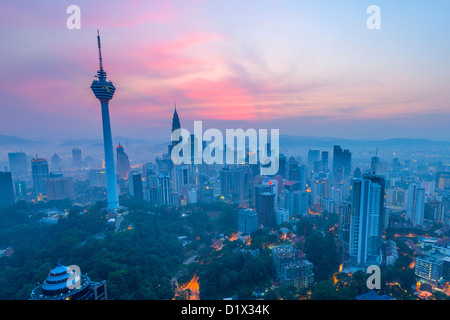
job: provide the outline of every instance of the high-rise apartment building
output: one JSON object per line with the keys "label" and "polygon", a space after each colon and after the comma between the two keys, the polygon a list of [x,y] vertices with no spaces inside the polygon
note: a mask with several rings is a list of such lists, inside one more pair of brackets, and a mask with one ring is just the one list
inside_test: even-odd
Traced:
{"label": "high-rise apartment building", "polygon": [[422,226],[424,217],[425,205],[425,189],[421,188],[415,183],[412,183],[409,185],[408,196],[406,215],[407,219],[415,226]]}
{"label": "high-rise apartment building", "polygon": [[353,263],[359,265],[364,265],[378,263],[380,256],[380,245],[381,241],[380,222],[381,205],[380,200],[381,186],[377,183],[368,179],[359,179],[353,182],[353,199],[352,203],[350,227],[349,244],[349,255]]}

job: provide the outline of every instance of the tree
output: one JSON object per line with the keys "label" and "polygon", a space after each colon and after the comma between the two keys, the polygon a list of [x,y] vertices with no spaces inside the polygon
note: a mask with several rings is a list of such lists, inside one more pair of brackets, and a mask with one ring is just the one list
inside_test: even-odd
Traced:
{"label": "tree", "polygon": [[311,296],[311,300],[339,300],[339,296],[337,291],[332,280],[328,280],[317,283],[312,289]]}
{"label": "tree", "polygon": [[412,286],[416,284],[416,277],[413,269],[407,268],[400,271],[398,276],[399,278],[399,280],[405,290],[410,291],[412,287]]}
{"label": "tree", "polygon": [[326,280],[330,278],[333,273],[337,272],[340,262],[340,261],[336,246],[333,238],[327,235],[323,236],[320,232],[315,232],[306,238],[305,243],[305,253],[308,260],[313,263],[314,267],[314,272],[316,281]]}

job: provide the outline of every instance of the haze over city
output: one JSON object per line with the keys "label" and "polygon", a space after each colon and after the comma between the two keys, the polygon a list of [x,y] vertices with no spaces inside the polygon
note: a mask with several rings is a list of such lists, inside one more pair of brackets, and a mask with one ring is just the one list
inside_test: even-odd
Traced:
{"label": "haze over city", "polygon": [[[382,9],[382,26],[380,30],[369,30],[366,25],[368,1],[250,1],[166,1],[162,2],[122,1],[111,4],[107,1],[77,1],[81,11],[81,30],[66,29],[67,2],[41,1],[4,2],[0,15],[0,32],[3,42],[0,57],[2,72],[0,91],[2,116],[0,120],[1,134],[31,139],[56,139],[101,138],[99,110],[87,84],[97,66],[95,39],[96,30],[100,29],[103,36],[104,58],[109,77],[118,88],[111,109],[113,135],[152,140],[168,140],[170,132],[162,130],[176,103],[183,114],[183,125],[188,128],[196,120],[202,120],[206,126],[216,128],[279,128],[282,134],[305,136],[371,139],[404,138],[423,138],[448,141],[449,94],[448,83],[450,46],[448,42],[450,5],[445,0],[429,6],[424,1],[377,1]],[[20,127],[11,119],[21,119]]]}

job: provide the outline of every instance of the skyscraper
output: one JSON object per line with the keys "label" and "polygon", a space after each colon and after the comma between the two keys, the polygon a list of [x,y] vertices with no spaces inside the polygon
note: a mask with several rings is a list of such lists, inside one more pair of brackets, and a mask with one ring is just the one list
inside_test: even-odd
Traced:
{"label": "skyscraper", "polygon": [[238,212],[238,231],[242,233],[242,234],[246,234],[249,235],[258,229],[258,214],[255,209],[246,208],[244,209],[240,209]]}
{"label": "skyscraper", "polygon": [[314,171],[314,163],[319,160],[320,155],[320,151],[318,150],[309,150],[308,153],[308,170],[311,175]]}
{"label": "skyscraper", "polygon": [[17,198],[22,200],[26,198],[27,194],[26,181],[24,180],[18,180],[14,181],[14,186],[15,194]]}
{"label": "skyscraper", "polygon": [[413,183],[409,185],[408,198],[407,203],[406,218],[415,226],[419,225],[419,226],[423,225],[424,214],[425,208],[425,189],[419,188],[417,184]]}
{"label": "skyscraper", "polygon": [[278,174],[282,176],[284,179],[286,176],[286,163],[287,159],[285,155],[284,154],[280,154],[279,159],[279,167]]}
{"label": "skyscraper", "polygon": [[263,225],[263,227],[275,227],[275,194],[268,192],[258,193],[256,200],[256,210],[258,214],[258,221],[259,225]]}
{"label": "skyscraper", "polygon": [[168,173],[160,173],[160,174],[157,181],[158,183],[157,187],[158,197],[158,204],[161,205],[171,205],[172,203],[172,193],[170,183],[170,177]]}
{"label": "skyscraper", "polygon": [[186,165],[176,165],[174,168],[173,176],[174,184],[174,190],[177,194],[179,198],[180,197],[187,196],[189,181],[189,173],[188,166]]}
{"label": "skyscraper", "polygon": [[[175,103],[174,110],[172,121],[172,127],[171,131],[172,133],[176,130],[181,128],[181,125],[180,120],[176,109],[176,105]],[[173,148],[175,145],[179,143],[179,141],[172,141],[168,148],[169,148],[168,152],[170,157]]]}
{"label": "skyscraper", "polygon": [[74,167],[78,168],[82,167],[83,163],[82,158],[82,152],[80,148],[73,148],[72,151],[72,163]]}
{"label": "skyscraper", "polygon": [[174,107],[174,112],[172,122],[172,132],[174,132],[176,130],[181,128],[181,126],[178,114],[176,108],[176,103]]}
{"label": "skyscraper", "polygon": [[141,173],[133,171],[130,173],[129,180],[129,184],[130,194],[135,197],[143,199],[143,186],[142,177]]}
{"label": "skyscraper", "polygon": [[114,96],[115,88],[111,81],[107,81],[106,77],[107,77],[106,73],[103,69],[101,51],[100,38],[99,34],[97,37],[99,53],[99,69],[96,74],[97,79],[94,79],[91,85],[91,89],[101,104],[103,132],[104,146],[105,161],[107,180],[107,189],[108,209],[113,210],[119,208],[119,203],[117,187],[112,140],[111,128],[109,112],[109,100]]}
{"label": "skyscraper", "polygon": [[333,151],[333,175],[337,183],[342,183],[344,177],[349,176],[351,172],[351,154],[349,150],[343,150],[339,145],[335,145]]}
{"label": "skyscraper", "polygon": [[349,255],[355,265],[362,265],[373,264],[379,262],[380,238],[380,217],[381,205],[380,201],[381,187],[379,184],[368,179],[357,179],[353,185],[353,200],[351,210],[349,249]]}
{"label": "skyscraper", "polygon": [[46,193],[46,181],[49,177],[49,173],[48,162],[46,159],[40,158],[39,159],[36,155],[36,158],[32,159],[32,174],[33,186],[35,194],[40,195],[45,195]]}
{"label": "skyscraper", "polygon": [[127,178],[131,170],[130,161],[129,163],[129,158],[123,147],[119,144],[116,148],[117,160],[117,175],[121,178]]}
{"label": "skyscraper", "polygon": [[322,168],[320,169],[324,172],[328,172],[329,170],[329,155],[328,151],[322,151],[321,156]]}
{"label": "skyscraper", "polygon": [[11,153],[8,153],[9,162],[11,173],[14,178],[19,177],[24,177],[27,175],[28,171],[28,166],[26,154],[23,152],[15,152]]}
{"label": "skyscraper", "polygon": [[14,205],[15,201],[13,185],[12,177],[11,172],[0,172],[0,207]]}
{"label": "skyscraper", "polygon": [[55,153],[52,157],[51,160],[52,170],[54,171],[58,171],[62,169],[62,163],[61,159],[58,154]]}
{"label": "skyscraper", "polygon": [[379,237],[379,241],[381,241],[381,232],[387,228],[386,217],[386,211],[384,207],[385,201],[385,188],[386,182],[384,177],[375,173],[366,173],[362,175],[362,179],[367,179],[373,181],[371,182],[377,183],[380,187],[380,227],[379,231],[380,233]]}

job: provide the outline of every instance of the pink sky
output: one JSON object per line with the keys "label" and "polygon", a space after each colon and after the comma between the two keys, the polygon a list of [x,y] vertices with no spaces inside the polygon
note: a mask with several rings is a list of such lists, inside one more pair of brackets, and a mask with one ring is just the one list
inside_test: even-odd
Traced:
{"label": "pink sky", "polygon": [[168,137],[173,104],[177,104],[183,127],[192,128],[193,120],[202,120],[213,128],[279,128],[282,134],[360,138],[420,137],[448,141],[449,99],[449,69],[448,20],[442,12],[444,8],[430,9],[415,3],[409,9],[410,17],[420,13],[423,19],[413,24],[399,6],[382,0],[383,30],[371,31],[365,27],[367,5],[344,2],[340,6],[325,0],[326,6],[305,1],[206,1],[78,1],[81,11],[81,30],[67,30],[66,25],[68,2],[32,1],[10,2],[2,5],[0,31],[3,44],[0,54],[1,134],[19,136],[32,139],[54,138],[56,132],[60,138],[95,138],[101,136],[100,113],[98,104],[89,88],[98,67],[96,40],[96,28],[101,30],[104,66],[117,91],[110,105],[113,134],[149,139]]}

